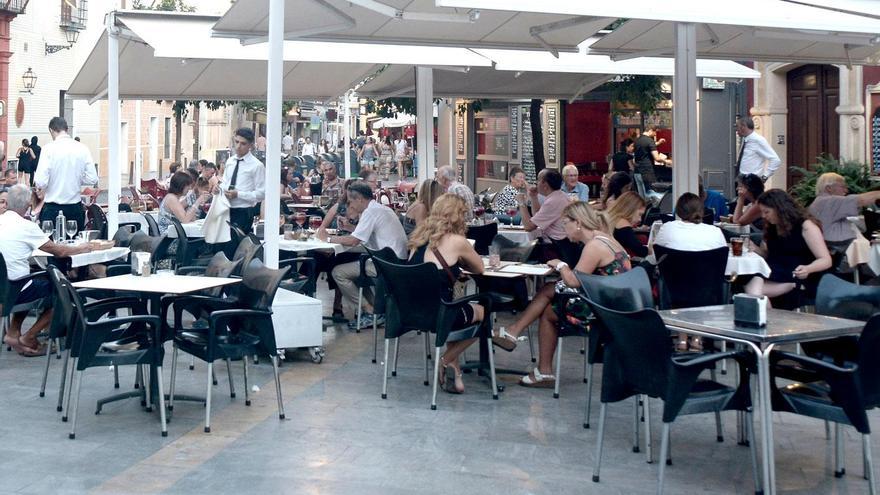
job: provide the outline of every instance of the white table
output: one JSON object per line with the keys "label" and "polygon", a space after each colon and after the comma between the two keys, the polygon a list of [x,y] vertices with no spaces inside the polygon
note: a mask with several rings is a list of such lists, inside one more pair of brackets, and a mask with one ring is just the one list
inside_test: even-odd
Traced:
{"label": "white table", "polygon": [[311,239],[306,241],[296,240],[287,240],[280,236],[281,237],[278,244],[280,250],[294,252],[305,252],[313,250],[324,250],[333,251],[335,255],[348,250],[350,248],[337,243],[331,243],[315,239]]}
{"label": "white table", "polygon": [[200,276],[186,276],[160,272],[150,276],[139,276],[129,274],[75,282],[73,286],[77,288],[88,288],[129,292],[139,292],[162,295],[166,294],[179,295],[192,293],[211,288],[239,283],[242,279],[234,278],[208,277]]}
{"label": "white table", "polygon": [[499,227],[498,231],[498,235],[506,238],[515,243],[520,244],[524,244],[530,241],[529,234],[522,228],[513,228],[509,226]]}
{"label": "white table", "polygon": [[[186,234],[187,238],[204,238],[203,225],[205,220],[201,219],[193,222],[186,223],[182,223],[182,226]],[[168,238],[177,238],[177,231],[170,225],[166,232]]]}
{"label": "white table", "polygon": [[321,300],[283,289],[278,289],[272,304],[272,319],[275,333],[276,345],[277,349],[296,348],[319,348],[323,346],[323,337],[322,318],[323,306]]}
{"label": "white table", "polygon": [[734,223],[717,223],[715,225],[723,230],[740,234],[747,235],[751,233],[751,225],[741,225]]}
{"label": "white table", "polygon": [[140,230],[149,234],[149,227],[147,222],[143,215],[144,214],[151,215],[158,222],[158,212],[152,211],[141,213],[131,212],[119,212],[119,223],[140,223]]}
{"label": "white table", "polygon": [[748,252],[739,257],[729,255],[725,271],[725,275],[730,276],[735,274],[740,275],[750,275],[759,274],[765,277],[769,277],[771,270],[769,266],[763,258],[754,252]]}
{"label": "white table", "polygon": [[[75,268],[97,263],[101,263],[121,258],[127,256],[130,251],[128,247],[114,247],[104,250],[97,250],[86,253],[77,254],[70,257],[71,263],[71,267]],[[47,262],[46,258],[54,257],[50,254],[38,249],[32,253],[32,256],[39,265],[44,268]]]}

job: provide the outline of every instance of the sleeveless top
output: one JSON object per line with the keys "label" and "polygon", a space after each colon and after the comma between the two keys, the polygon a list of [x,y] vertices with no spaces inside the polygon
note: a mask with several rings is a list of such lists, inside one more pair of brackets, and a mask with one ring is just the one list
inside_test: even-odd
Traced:
{"label": "sleeveless top", "polygon": [[609,239],[601,236],[597,236],[593,239],[600,241],[614,253],[614,258],[611,262],[604,266],[600,266],[595,269],[593,273],[596,275],[605,275],[603,276],[615,275],[629,271],[631,268],[630,256],[624,251],[616,252]]}
{"label": "sleeveless top", "polygon": [[375,158],[374,154],[375,150],[374,145],[370,144],[365,144],[363,148],[362,160],[374,160]]}
{"label": "sleeveless top", "polygon": [[392,155],[392,146],[383,142],[380,149],[381,151],[381,157],[386,158],[390,158]]}
{"label": "sleeveless top", "polygon": [[[440,279],[443,295],[444,298],[449,300],[453,299],[453,287],[448,275],[443,268],[438,268],[437,272]],[[409,261],[413,264],[418,264],[425,263],[425,254],[427,250],[427,244],[424,244],[416,249]],[[457,279],[461,273],[461,269],[457,261],[455,264],[448,265],[455,279]]]}
{"label": "sleeveless top", "polygon": [[797,266],[809,264],[816,259],[803,236],[803,220],[792,226],[791,232],[785,237],[779,236],[776,230],[776,226],[770,226],[764,236],[767,252],[766,260],[771,269],[769,280],[779,282],[795,282],[792,272]]}

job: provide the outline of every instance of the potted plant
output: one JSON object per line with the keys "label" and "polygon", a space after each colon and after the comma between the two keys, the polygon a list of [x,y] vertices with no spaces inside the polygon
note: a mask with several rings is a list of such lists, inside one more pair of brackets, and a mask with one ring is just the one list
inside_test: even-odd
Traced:
{"label": "potted plant", "polygon": [[802,180],[790,187],[789,192],[807,208],[816,197],[816,183],[819,176],[825,173],[834,172],[844,177],[850,194],[857,194],[871,190],[880,189],[880,183],[871,182],[870,168],[864,163],[853,160],[846,160],[842,162],[838,159],[829,154],[824,154],[817,157],[817,162],[808,169],[800,167],[792,167],[792,170],[802,174]]}

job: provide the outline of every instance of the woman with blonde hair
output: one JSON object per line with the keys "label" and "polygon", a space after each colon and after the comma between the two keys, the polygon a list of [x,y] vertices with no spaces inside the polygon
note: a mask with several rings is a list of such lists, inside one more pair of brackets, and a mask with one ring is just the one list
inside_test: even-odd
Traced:
{"label": "woman with blonde hair", "polygon": [[[461,197],[451,194],[443,194],[438,198],[426,219],[413,232],[408,243],[410,263],[434,263],[438,269],[437,273],[443,288],[444,299],[453,300],[453,287],[463,268],[473,273],[478,274],[483,272],[483,264],[479,255],[465,237],[467,227],[466,223],[467,205]],[[445,353],[440,358],[442,388],[448,392],[461,394],[464,390],[461,370],[458,361],[458,356],[477,339],[448,342]],[[484,317],[484,308],[475,302],[463,307],[454,324],[454,328],[460,328],[482,321]]]}
{"label": "woman with blonde hair", "polygon": [[407,210],[406,215],[407,220],[417,226],[428,217],[432,210],[432,206],[439,197],[444,193],[443,188],[438,181],[431,179],[423,181],[419,189],[416,202]]}
{"label": "woman with blonde hair", "polygon": [[[514,350],[517,344],[517,337],[533,322],[539,319],[539,355],[537,367],[520,381],[521,385],[530,387],[553,388],[555,379],[552,368],[552,360],[557,345],[557,308],[565,315],[566,319],[574,323],[585,320],[585,303],[577,298],[555,298],[556,294],[576,294],[580,284],[573,271],[599,275],[614,275],[631,270],[630,258],[624,249],[611,235],[612,227],[604,213],[599,212],[584,202],[578,201],[570,204],[563,210],[562,222],[567,238],[574,243],[585,243],[580,258],[574,268],[556,258],[546,263],[558,272],[562,279],[555,284],[546,284],[536,295],[517,321],[508,328],[500,327],[493,331],[492,337],[493,343],[508,351]],[[565,304],[565,307],[555,308],[558,304]]]}
{"label": "woman with blonde hair", "polygon": [[638,240],[633,228],[640,224],[646,208],[646,201],[634,192],[629,191],[622,194],[610,209],[606,212],[609,222],[613,229],[613,236],[626,250],[632,256],[643,258],[649,254],[648,248]]}

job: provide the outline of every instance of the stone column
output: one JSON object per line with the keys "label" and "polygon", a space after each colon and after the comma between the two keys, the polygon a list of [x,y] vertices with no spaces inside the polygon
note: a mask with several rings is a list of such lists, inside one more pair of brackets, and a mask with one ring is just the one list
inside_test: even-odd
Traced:
{"label": "stone column", "polygon": [[[9,154],[8,137],[8,116],[10,107],[9,100],[9,67],[10,59],[13,53],[10,50],[10,23],[16,16],[7,12],[0,13],[0,98],[5,104],[4,115],[0,116],[0,140],[5,145],[4,154]],[[0,168],[5,167],[6,160],[5,157],[0,157]]]}
{"label": "stone column", "polygon": [[853,66],[851,70],[844,66],[839,66],[839,104],[835,110],[839,116],[839,135],[840,145],[839,156],[841,160],[853,160],[861,162],[867,162],[866,143],[865,135],[866,129],[864,96],[863,74],[861,66]]}

